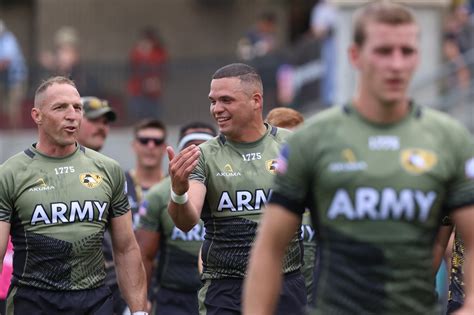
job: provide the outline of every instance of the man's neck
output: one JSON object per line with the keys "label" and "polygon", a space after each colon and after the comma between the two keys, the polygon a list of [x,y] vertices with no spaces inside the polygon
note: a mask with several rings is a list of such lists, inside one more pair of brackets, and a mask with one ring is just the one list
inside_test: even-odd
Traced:
{"label": "man's neck", "polygon": [[403,119],[408,113],[410,109],[410,102],[408,98],[404,98],[404,99],[397,102],[389,103],[384,103],[379,100],[360,93],[354,97],[353,101],[353,105],[362,116],[368,120],[375,123],[384,124],[389,124],[394,123]]}
{"label": "man's neck", "polygon": [[135,179],[139,185],[143,188],[147,189],[149,188],[160,181],[163,177],[163,173],[161,169],[161,165],[160,167],[155,167],[151,168],[141,167],[137,165],[133,170]]}

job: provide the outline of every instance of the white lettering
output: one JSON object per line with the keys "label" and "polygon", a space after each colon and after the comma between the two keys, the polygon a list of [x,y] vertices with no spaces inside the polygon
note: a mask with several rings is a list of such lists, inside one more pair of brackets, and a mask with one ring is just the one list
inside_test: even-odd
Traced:
{"label": "white lettering", "polygon": [[99,212],[98,220],[102,220],[102,218],[108,204],[109,203],[105,202],[103,204],[99,204],[101,203],[97,201],[94,201],[94,203],[97,208]]}
{"label": "white lettering", "polygon": [[56,203],[51,205],[52,223],[56,223],[58,222],[58,218],[61,222],[68,222],[68,221],[64,214],[67,212],[67,205],[63,203]]}
{"label": "white lettering", "polygon": [[42,205],[37,205],[35,208],[31,221],[31,225],[34,225],[39,222],[42,222],[46,224],[50,224],[51,223]]}
{"label": "white lettering", "polygon": [[247,210],[254,210],[254,208],[248,203],[250,202],[252,198],[252,194],[250,192],[246,191],[238,191],[237,194],[237,206],[238,204],[237,210],[239,211],[243,211],[244,209],[243,210],[244,206]]}
{"label": "white lettering", "polygon": [[379,201],[379,196],[377,190],[370,188],[358,188],[356,196],[356,212],[358,217],[361,218],[367,217],[373,220],[377,219],[377,212],[376,207]]}
{"label": "white lettering", "polygon": [[401,191],[398,198],[396,191],[392,188],[385,188],[382,192],[382,198],[380,208],[381,219],[387,219],[391,213],[392,218],[399,220],[404,215],[406,220],[413,220],[415,208],[413,199],[413,195],[412,191],[406,189]]}
{"label": "white lettering", "polygon": [[236,211],[236,210],[228,193],[229,192],[223,192],[219,201],[219,204],[217,210],[218,212],[225,210]]}
{"label": "white lettering", "polygon": [[93,217],[93,206],[91,201],[85,201],[84,206],[85,207],[81,208],[80,202],[74,201],[72,202],[71,203],[71,209],[69,221],[71,222],[75,221],[76,217],[78,217],[79,221],[83,221],[86,217],[87,214],[89,218],[89,221],[92,221]]}
{"label": "white lettering", "polygon": [[415,194],[415,198],[417,203],[420,210],[419,217],[420,222],[425,222],[428,218],[431,209],[433,205],[436,198],[436,193],[432,191],[431,191],[426,194],[420,191],[416,191]]}
{"label": "white lettering", "polygon": [[351,220],[355,218],[355,214],[348,192],[340,188],[336,193],[329,208],[328,215],[328,219],[335,219],[337,216],[342,215],[346,217],[347,219]]}

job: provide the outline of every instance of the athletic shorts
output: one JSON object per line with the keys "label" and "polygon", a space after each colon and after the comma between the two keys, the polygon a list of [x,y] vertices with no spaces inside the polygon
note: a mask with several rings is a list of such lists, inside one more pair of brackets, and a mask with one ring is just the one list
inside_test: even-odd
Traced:
{"label": "athletic shorts", "polygon": [[150,314],[157,315],[199,315],[198,307],[198,291],[190,292],[186,292],[170,289],[160,287],[157,292],[154,299],[153,304],[153,310]]}
{"label": "athletic shorts", "polygon": [[[198,296],[199,300],[199,311],[200,315],[241,315],[241,300],[243,280],[239,279],[220,279],[218,280],[205,280],[204,284],[200,291]],[[307,301],[307,295],[305,281],[303,275],[299,271],[288,274],[284,276],[282,288],[277,308],[276,315],[300,315],[305,313]]]}
{"label": "athletic shorts", "polygon": [[7,306],[6,315],[68,315],[72,314],[77,315],[109,315],[113,314],[113,301],[110,289],[105,286],[94,289],[87,290],[67,291],[62,291],[42,290],[30,287],[11,287],[7,299]]}

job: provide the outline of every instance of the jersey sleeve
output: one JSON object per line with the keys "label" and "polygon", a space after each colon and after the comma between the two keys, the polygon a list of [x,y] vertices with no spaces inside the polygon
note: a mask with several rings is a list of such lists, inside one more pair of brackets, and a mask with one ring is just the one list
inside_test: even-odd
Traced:
{"label": "jersey sleeve", "polygon": [[12,192],[11,190],[14,186],[14,184],[8,181],[12,178],[11,174],[6,173],[6,168],[4,165],[0,165],[0,221],[10,223],[11,218],[13,209],[14,209],[12,200],[11,196]]}
{"label": "jersey sleeve", "polygon": [[164,180],[163,181],[151,188],[146,195],[146,196],[140,207],[139,211],[140,215],[138,227],[145,230],[155,232],[161,232],[161,219],[163,213],[167,211],[170,193],[170,185],[168,181]]}
{"label": "jersey sleeve", "polygon": [[112,218],[121,216],[130,210],[130,206],[128,200],[127,193],[127,189],[133,189],[133,187],[127,187],[126,182],[125,175],[123,171],[119,166],[114,164],[113,167],[112,176],[111,182],[113,193],[111,201],[111,216]]}
{"label": "jersey sleeve", "polygon": [[287,143],[283,144],[277,162],[277,172],[274,183],[274,188],[270,199],[270,203],[276,203],[297,214],[304,214],[309,188],[309,178],[310,170],[307,165],[310,158],[305,151],[304,140],[303,142],[299,131],[288,138]]}
{"label": "jersey sleeve", "polygon": [[452,177],[451,183],[448,189],[446,204],[448,211],[451,211],[466,206],[474,204],[474,140],[467,130],[464,128],[460,128],[459,132],[453,137],[457,140],[452,142],[457,146],[453,148],[454,159],[453,163],[456,165],[455,172]]}
{"label": "jersey sleeve", "polygon": [[204,185],[206,181],[206,167],[205,162],[204,153],[201,148],[201,154],[199,157],[198,163],[194,170],[192,172],[189,177],[190,180],[196,180],[202,182]]}

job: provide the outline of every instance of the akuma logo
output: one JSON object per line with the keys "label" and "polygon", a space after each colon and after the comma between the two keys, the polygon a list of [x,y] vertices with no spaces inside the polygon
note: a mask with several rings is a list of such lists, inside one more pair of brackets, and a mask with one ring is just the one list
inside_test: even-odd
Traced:
{"label": "akuma logo", "polygon": [[55,188],[54,186],[48,185],[46,183],[44,179],[42,178],[40,178],[34,183],[35,187],[29,188],[28,192],[29,191],[31,192],[42,191],[47,191],[54,190]]}
{"label": "akuma logo", "polygon": [[216,175],[216,176],[229,177],[241,176],[241,173],[239,172],[235,172],[230,164],[226,164],[224,167],[224,172],[218,172]]}

